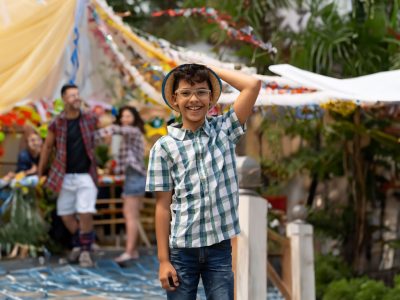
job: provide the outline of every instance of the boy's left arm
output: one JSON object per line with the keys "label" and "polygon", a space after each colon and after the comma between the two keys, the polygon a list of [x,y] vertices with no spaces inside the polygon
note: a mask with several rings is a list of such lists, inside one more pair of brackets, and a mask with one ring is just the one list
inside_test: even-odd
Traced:
{"label": "boy's left arm", "polygon": [[233,70],[229,70],[216,67],[210,67],[220,78],[229,84],[233,87],[240,91],[240,94],[236,100],[233,105],[234,110],[238,118],[239,122],[243,125],[251,114],[255,103],[257,99],[261,86],[261,81],[253,76],[237,71]]}

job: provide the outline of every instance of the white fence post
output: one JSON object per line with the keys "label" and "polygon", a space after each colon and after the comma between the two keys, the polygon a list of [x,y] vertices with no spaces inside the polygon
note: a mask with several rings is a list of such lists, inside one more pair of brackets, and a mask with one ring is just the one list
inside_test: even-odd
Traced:
{"label": "white fence post", "polygon": [[307,224],[300,220],[293,221],[287,225],[287,235],[290,240],[291,246],[291,263],[292,285],[292,300],[315,300],[316,297],[315,292],[315,277],[314,262],[313,239],[313,229],[311,225]]}
{"label": "white fence post", "polygon": [[237,237],[236,278],[236,300],[263,300],[267,299],[267,277],[266,273],[267,257],[267,202],[251,189],[259,186],[260,180],[260,168],[258,163],[252,159],[247,157],[238,157],[238,168],[240,192],[239,199],[239,219],[241,230],[241,234]]}

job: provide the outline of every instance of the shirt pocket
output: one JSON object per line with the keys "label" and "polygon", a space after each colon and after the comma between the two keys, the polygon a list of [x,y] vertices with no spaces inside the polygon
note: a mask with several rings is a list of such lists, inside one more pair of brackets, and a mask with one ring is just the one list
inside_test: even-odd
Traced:
{"label": "shirt pocket", "polygon": [[207,156],[206,162],[206,166],[208,177],[210,178],[214,177],[218,183],[219,178],[225,167],[225,163],[226,151],[229,151],[229,147],[227,146],[228,140],[226,139],[216,139],[209,147],[209,152]]}

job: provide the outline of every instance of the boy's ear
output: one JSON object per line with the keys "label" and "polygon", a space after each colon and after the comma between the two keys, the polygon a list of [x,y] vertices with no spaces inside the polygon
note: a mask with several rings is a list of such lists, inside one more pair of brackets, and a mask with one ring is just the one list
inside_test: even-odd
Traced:
{"label": "boy's ear", "polygon": [[172,96],[172,101],[173,105],[177,106],[176,96],[174,93]]}

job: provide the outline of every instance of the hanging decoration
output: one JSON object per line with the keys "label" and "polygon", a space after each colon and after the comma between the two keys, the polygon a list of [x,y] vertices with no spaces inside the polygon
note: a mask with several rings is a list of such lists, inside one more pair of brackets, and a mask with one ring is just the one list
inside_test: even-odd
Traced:
{"label": "hanging decoration", "polygon": [[317,91],[314,89],[303,87],[295,87],[287,85],[278,84],[276,81],[272,81],[266,82],[267,81],[262,81],[262,89],[265,89],[265,92],[269,94],[297,94],[312,93]]}
{"label": "hanging decoration", "polygon": [[318,119],[322,117],[323,115],[323,110],[317,105],[307,105],[305,106],[301,106],[295,107],[295,116],[297,119],[308,120]]}
{"label": "hanging decoration", "polygon": [[48,125],[46,124],[42,124],[39,128],[38,126],[38,130],[37,128],[39,134],[42,139],[45,139],[47,137],[48,131]]}
{"label": "hanging decoration", "polygon": [[5,133],[1,131],[0,132],[0,156],[1,158],[4,154],[4,149],[2,144],[5,139]]}
{"label": "hanging decoration", "polygon": [[230,16],[220,14],[218,11],[213,8],[203,7],[201,8],[170,9],[152,13],[153,17],[167,16],[172,17],[178,17],[183,16],[187,18],[193,16],[197,15],[205,17],[207,21],[215,23],[228,34],[228,36],[234,39],[248,43],[253,45],[272,54],[277,54],[277,49],[269,42],[264,42],[256,37],[251,26],[245,26],[238,29],[235,28],[236,24],[232,21]]}
{"label": "hanging decoration", "polygon": [[149,122],[145,123],[144,128],[145,128],[146,136],[146,137],[151,138],[158,135],[163,136],[167,134],[167,131],[166,126],[164,120],[158,117],[156,117]]}
{"label": "hanging decoration", "polygon": [[58,114],[62,112],[64,108],[64,104],[61,98],[58,98],[54,100],[53,105],[53,112],[54,114]]}
{"label": "hanging decoration", "polygon": [[73,39],[74,48],[70,59],[72,67],[72,72],[69,81],[70,84],[75,84],[76,76],[77,73],[79,68],[78,46],[79,38],[79,31],[77,25],[75,25],[74,28],[74,41]]}
{"label": "hanging decoration", "polygon": [[75,84],[76,77],[79,67],[79,40],[80,36],[79,29],[79,25],[81,22],[83,18],[82,17],[84,13],[84,11],[87,5],[87,0],[78,0],[78,1],[75,12],[74,27],[73,31],[74,35],[73,42],[73,49],[70,60],[72,65],[72,71],[70,76],[69,83],[74,84]]}
{"label": "hanging decoration", "polygon": [[157,59],[160,63],[161,67],[167,72],[176,66],[177,64],[163,53],[156,49],[150,44],[136,35],[131,29],[130,27],[123,24],[122,19],[114,13],[111,7],[103,0],[96,0],[92,1],[94,9],[95,9],[99,17],[105,21],[109,25],[114,28],[118,31],[124,34],[125,37],[131,40],[144,50],[147,55],[149,59],[153,58]]}
{"label": "hanging decoration", "polygon": [[21,127],[29,123],[31,125],[35,126],[39,126],[42,121],[40,116],[33,106],[29,105],[20,106],[14,107],[14,109],[4,114],[0,114],[0,127],[5,127],[11,129],[14,127]]}
{"label": "hanging decoration", "polygon": [[97,25],[97,30],[101,35],[103,39],[103,46],[107,47],[108,50],[110,50],[114,58],[118,61],[120,65],[130,76],[134,81],[135,85],[143,91],[148,96],[150,101],[156,104],[160,105],[164,105],[162,98],[160,93],[151,86],[143,77],[137,69],[132,65],[130,63],[122,52],[119,50],[112,37],[107,31],[106,27],[98,17],[97,13],[93,12],[93,17]]}
{"label": "hanging decoration", "polygon": [[[162,92],[161,91],[162,82],[166,73],[162,67],[158,64],[151,61],[147,56],[148,55],[143,55],[142,51],[138,45],[131,40],[126,38],[121,32],[117,31],[111,27],[106,25],[108,24],[103,22],[101,23],[107,27],[107,31],[112,38],[114,42],[125,56],[127,60],[130,64],[135,66],[141,74],[145,80],[147,82],[155,88],[158,92]],[[161,49],[155,44],[149,41],[152,45],[160,51],[169,55],[170,53]],[[93,33],[96,35],[96,32]]]}

